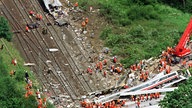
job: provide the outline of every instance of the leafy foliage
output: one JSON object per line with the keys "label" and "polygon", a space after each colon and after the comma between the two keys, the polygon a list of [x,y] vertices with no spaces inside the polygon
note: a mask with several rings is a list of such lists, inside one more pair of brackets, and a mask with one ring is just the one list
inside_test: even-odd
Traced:
{"label": "leafy foliage", "polygon": [[192,79],[190,76],[189,80],[187,80],[186,84],[183,84],[179,85],[178,89],[177,89],[172,92],[166,94],[165,98],[161,101],[160,102],[160,106],[164,108],[191,108],[192,106],[191,102],[192,100],[192,96],[191,92],[192,88],[191,82],[192,84]]}
{"label": "leafy foliage", "polygon": [[159,0],[157,1],[171,6],[181,10],[184,12],[192,13],[191,6],[192,8],[192,1],[190,0]]}
{"label": "leafy foliage", "polygon": [[10,32],[10,28],[8,24],[8,22],[4,17],[0,17],[0,38],[4,38],[8,40],[9,41],[11,41],[12,37],[12,33]]}

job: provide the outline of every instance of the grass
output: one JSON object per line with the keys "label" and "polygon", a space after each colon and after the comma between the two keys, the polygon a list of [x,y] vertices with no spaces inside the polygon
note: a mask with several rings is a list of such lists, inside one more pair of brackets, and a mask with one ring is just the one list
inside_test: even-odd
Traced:
{"label": "grass", "polygon": [[[107,28],[102,30],[100,38],[104,40],[106,46],[112,49],[112,54],[123,58],[121,61],[126,67],[128,67],[141,59],[148,59],[151,57],[156,57],[161,54],[161,51],[165,50],[167,46],[174,46],[178,43],[179,39],[184,31],[190,19],[191,14],[187,13],[183,13],[183,12],[175,8],[155,2],[151,2],[146,5],[141,5],[135,2],[137,1],[132,1],[120,0],[122,1],[106,0],[90,1],[84,4],[85,0],[79,0],[80,7],[88,7],[94,4],[94,6],[100,8],[100,15],[104,17],[109,24],[105,27]],[[141,4],[144,1],[140,1]]]}

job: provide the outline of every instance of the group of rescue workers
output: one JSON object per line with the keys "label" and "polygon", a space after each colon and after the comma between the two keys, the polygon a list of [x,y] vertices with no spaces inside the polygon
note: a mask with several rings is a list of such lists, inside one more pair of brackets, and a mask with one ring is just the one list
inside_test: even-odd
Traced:
{"label": "group of rescue workers", "polygon": [[[91,68],[91,66],[88,66],[87,70],[87,74],[88,73],[92,75],[93,74],[93,70],[95,70],[95,73],[102,72],[103,76],[106,77],[107,77],[107,73],[108,71],[106,70],[110,70],[110,74],[113,75],[114,71],[115,72],[119,74],[122,72],[123,68],[122,64],[117,64],[117,58],[115,55],[112,59],[112,63],[110,64],[109,65],[109,61],[107,59],[99,60],[98,62],[96,61],[95,65],[96,63],[96,65],[94,69]],[[107,68],[107,66],[109,66],[110,65],[110,68]]]}
{"label": "group of rescue workers", "polygon": [[[33,95],[33,91],[32,86],[33,85],[32,80],[29,79],[29,75],[27,71],[25,73],[25,80],[26,84],[25,88],[26,92],[24,96],[26,97],[24,98],[27,98],[32,95]],[[36,93],[37,101],[38,105],[37,108],[46,108],[46,98],[42,98],[44,99],[42,100],[40,93],[38,88]],[[15,67],[17,65],[17,61],[15,57],[13,60],[12,58],[11,65],[12,63]],[[11,70],[10,72],[10,76],[13,77],[16,73],[16,71],[15,70]]]}
{"label": "group of rescue workers", "polygon": [[117,99],[119,100],[114,100],[109,102],[103,103],[105,104],[100,103],[88,102],[85,100],[81,102],[81,106],[85,108],[120,108],[125,105],[125,100],[123,100]]}
{"label": "group of rescue workers", "polygon": [[[30,10],[29,13],[30,17],[35,17],[36,20],[41,21],[43,18],[41,14],[37,13],[33,12],[35,11]],[[25,28],[26,32],[30,32],[30,28],[27,24]]]}
{"label": "group of rescue workers", "polygon": [[131,101],[135,102],[137,107],[140,108],[141,101],[142,102],[143,102],[154,99],[160,98],[160,93],[158,92],[156,93],[154,93],[142,95],[134,96],[132,94],[131,99]]}

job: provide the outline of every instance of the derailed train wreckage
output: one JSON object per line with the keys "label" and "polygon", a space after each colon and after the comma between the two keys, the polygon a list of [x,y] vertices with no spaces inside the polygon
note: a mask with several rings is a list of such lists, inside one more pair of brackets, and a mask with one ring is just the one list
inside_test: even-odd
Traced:
{"label": "derailed train wreckage", "polygon": [[55,20],[55,24],[61,26],[66,26],[70,25],[66,18],[65,17],[66,12],[62,10],[62,6],[63,7],[61,2],[58,0],[43,0],[45,6],[49,13],[53,16]]}

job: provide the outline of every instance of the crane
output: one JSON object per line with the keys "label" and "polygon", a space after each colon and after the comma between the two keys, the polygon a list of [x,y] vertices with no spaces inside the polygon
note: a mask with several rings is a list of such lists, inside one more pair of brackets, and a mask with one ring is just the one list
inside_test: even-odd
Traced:
{"label": "crane", "polygon": [[174,49],[174,50],[173,54],[179,57],[183,57],[189,54],[190,54],[191,51],[188,47],[187,49],[187,44],[189,41],[190,36],[192,32],[192,19],[191,17],[190,21],[187,26],[181,38],[180,39],[179,43],[177,45]]}

